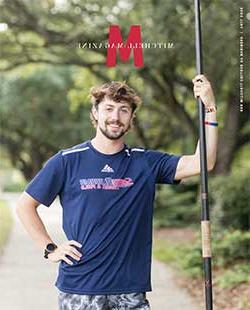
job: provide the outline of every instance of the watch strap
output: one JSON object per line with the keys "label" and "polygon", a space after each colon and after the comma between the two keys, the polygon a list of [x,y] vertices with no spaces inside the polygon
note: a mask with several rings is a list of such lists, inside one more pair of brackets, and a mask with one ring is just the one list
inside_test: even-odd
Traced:
{"label": "watch strap", "polygon": [[48,259],[48,256],[49,254],[54,252],[57,247],[57,245],[53,243],[49,243],[49,245],[48,243],[44,251],[44,258]]}

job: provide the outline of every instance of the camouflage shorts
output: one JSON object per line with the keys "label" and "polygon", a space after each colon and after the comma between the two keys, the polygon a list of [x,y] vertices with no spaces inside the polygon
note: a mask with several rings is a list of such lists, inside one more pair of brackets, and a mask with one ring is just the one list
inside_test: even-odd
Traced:
{"label": "camouflage shorts", "polygon": [[151,310],[150,305],[146,297],[146,293],[136,293],[113,295],[84,295],[74,294],[59,292],[59,310],[125,310],[130,309],[139,310]]}

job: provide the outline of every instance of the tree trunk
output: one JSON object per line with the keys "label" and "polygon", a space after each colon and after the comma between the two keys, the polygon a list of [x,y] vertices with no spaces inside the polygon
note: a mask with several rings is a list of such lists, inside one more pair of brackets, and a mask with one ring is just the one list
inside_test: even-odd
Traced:
{"label": "tree trunk", "polygon": [[235,148],[237,141],[239,137],[240,125],[240,113],[241,115],[239,104],[239,100],[234,94],[230,94],[229,99],[227,103],[227,108],[225,116],[225,122],[224,127],[221,131],[219,137],[218,152],[217,157],[217,161],[214,172],[216,174],[228,174],[230,171],[230,167],[233,160]]}

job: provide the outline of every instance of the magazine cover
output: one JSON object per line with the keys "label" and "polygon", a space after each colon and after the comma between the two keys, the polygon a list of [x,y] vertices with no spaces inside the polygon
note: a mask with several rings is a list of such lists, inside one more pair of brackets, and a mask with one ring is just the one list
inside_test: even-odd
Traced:
{"label": "magazine cover", "polygon": [[250,118],[250,3],[246,0],[144,0],[43,0],[0,0],[0,224],[0,308],[7,310],[57,309],[78,310],[141,309],[148,310],[189,309],[246,310],[250,308]]}

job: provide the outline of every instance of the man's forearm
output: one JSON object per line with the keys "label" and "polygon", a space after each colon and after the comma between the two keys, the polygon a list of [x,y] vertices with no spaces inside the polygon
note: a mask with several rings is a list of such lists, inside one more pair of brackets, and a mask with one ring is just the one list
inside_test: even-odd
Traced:
{"label": "man's forearm", "polygon": [[23,225],[30,236],[35,242],[39,248],[44,249],[48,243],[49,243],[53,242],[51,238],[47,232],[45,227],[37,211],[37,209],[32,206],[28,206],[23,204],[21,200],[18,203],[16,210],[18,216]]}
{"label": "man's forearm", "polygon": [[[209,125],[205,125],[206,140],[207,158],[207,164],[208,170],[212,170],[214,166],[216,161],[217,148],[218,140],[218,127],[216,126]],[[217,122],[216,116],[216,112],[210,112],[205,114],[205,121],[214,123]],[[199,140],[198,142],[195,154],[197,157],[197,161],[200,156]]]}
{"label": "man's forearm", "polygon": [[[204,105],[206,110],[205,119],[205,127],[207,158],[207,168],[210,172],[214,167],[216,160],[217,149],[218,139],[218,128],[216,125],[216,115],[215,100],[212,88],[210,83],[207,78],[203,75],[198,75],[193,79],[194,87],[194,92],[195,98],[200,98]],[[198,141],[195,153],[191,155],[182,155],[178,163],[175,175],[175,180],[179,180],[196,175],[200,174],[200,146]]]}
{"label": "man's forearm", "polygon": [[[205,124],[206,132],[206,137],[207,157],[207,164],[211,169],[214,167],[216,160],[217,151],[218,139],[218,126],[206,125]],[[206,113],[205,120],[206,121],[214,123],[217,122],[216,113],[217,112],[209,112],[211,113]]]}
{"label": "man's forearm", "polygon": [[[37,201],[27,193],[23,192],[18,201],[16,209],[16,212],[20,220],[24,226],[28,233],[38,246],[40,248],[43,250],[45,249],[48,243],[54,243],[51,238],[47,232],[45,227],[37,211],[37,207],[41,204]],[[81,248],[82,246],[78,241],[74,240],[67,240],[67,241],[57,246],[57,248],[46,257],[53,262],[58,262],[62,260],[66,262],[67,264],[72,265],[73,263],[69,258],[80,260],[82,253],[77,250],[76,247]]]}

